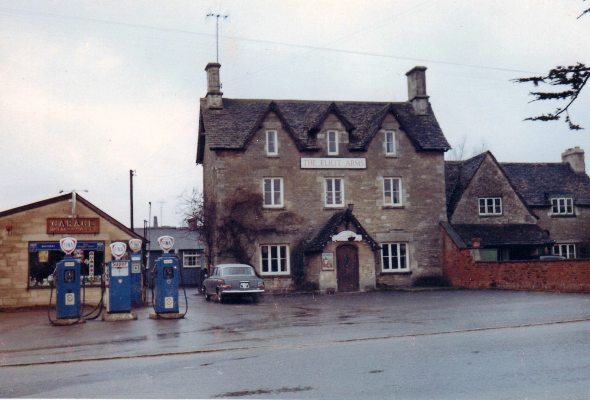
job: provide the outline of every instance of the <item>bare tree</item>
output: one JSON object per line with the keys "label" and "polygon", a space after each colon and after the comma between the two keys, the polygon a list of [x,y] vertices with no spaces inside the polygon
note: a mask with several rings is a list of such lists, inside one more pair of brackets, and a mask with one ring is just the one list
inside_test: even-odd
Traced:
{"label": "bare tree", "polygon": [[461,161],[466,158],[473,157],[486,151],[489,149],[487,143],[482,139],[479,145],[475,146],[471,146],[470,156],[467,156],[467,143],[468,141],[467,136],[463,136],[460,142],[455,146],[453,146],[451,151],[447,157],[447,161]]}
{"label": "bare tree", "polygon": [[214,241],[215,221],[215,205],[212,201],[205,202],[203,195],[194,187],[190,194],[183,193],[180,197],[179,208],[180,212],[183,216],[183,221],[188,225],[189,229],[196,231],[199,235],[200,240],[205,244],[205,255],[208,266],[212,265],[214,257],[212,253]]}

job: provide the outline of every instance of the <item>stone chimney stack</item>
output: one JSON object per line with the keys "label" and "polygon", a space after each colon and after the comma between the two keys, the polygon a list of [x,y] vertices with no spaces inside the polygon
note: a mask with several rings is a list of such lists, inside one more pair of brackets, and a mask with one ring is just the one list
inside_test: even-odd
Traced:
{"label": "stone chimney stack", "polygon": [[568,163],[575,173],[580,174],[585,174],[585,165],[584,150],[577,146],[576,147],[568,149],[562,153],[561,158],[562,156],[562,162]]}
{"label": "stone chimney stack", "polygon": [[426,83],[425,72],[427,68],[423,66],[417,66],[406,73],[408,84],[408,101],[412,104],[417,115],[426,115],[429,111],[429,97],[426,92]]}
{"label": "stone chimney stack", "polygon": [[223,105],[220,79],[220,75],[219,70],[221,66],[219,63],[208,63],[205,69],[207,73],[207,92],[206,96],[207,102],[207,108],[212,109],[222,109]]}

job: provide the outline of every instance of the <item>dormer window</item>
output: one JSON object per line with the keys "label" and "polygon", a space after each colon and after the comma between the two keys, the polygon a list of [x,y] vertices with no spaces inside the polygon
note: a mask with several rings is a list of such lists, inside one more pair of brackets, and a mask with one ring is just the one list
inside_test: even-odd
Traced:
{"label": "dormer window", "polygon": [[495,216],[502,215],[502,198],[498,197],[492,197],[488,198],[479,198],[479,216]]}
{"label": "dormer window", "polygon": [[395,156],[396,154],[395,133],[394,131],[385,131],[385,137],[384,141],[385,155],[388,156]]}
{"label": "dormer window", "polygon": [[266,143],[265,147],[267,156],[277,156],[278,154],[278,148],[277,131],[275,130],[267,130],[266,133]]}
{"label": "dormer window", "polygon": [[552,215],[574,215],[573,202],[573,198],[569,197],[555,197],[551,199],[552,211]]}
{"label": "dormer window", "polygon": [[339,154],[338,150],[339,146],[338,135],[338,131],[333,130],[329,130],[328,132],[327,130],[327,154],[330,155],[337,155]]}

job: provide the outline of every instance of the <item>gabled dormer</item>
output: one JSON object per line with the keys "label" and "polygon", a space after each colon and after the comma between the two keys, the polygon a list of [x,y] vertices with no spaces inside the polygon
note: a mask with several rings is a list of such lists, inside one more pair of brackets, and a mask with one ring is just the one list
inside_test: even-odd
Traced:
{"label": "gabled dormer", "polygon": [[537,217],[529,208],[491,152],[486,152],[463,162],[446,162],[447,193],[447,208],[450,222],[454,224],[529,224],[536,223]]}

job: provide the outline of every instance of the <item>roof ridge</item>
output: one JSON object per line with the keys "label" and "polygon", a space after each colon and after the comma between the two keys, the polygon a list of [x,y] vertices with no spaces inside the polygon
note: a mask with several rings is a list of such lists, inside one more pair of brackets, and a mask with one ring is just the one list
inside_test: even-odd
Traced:
{"label": "roof ridge", "polygon": [[[328,103],[326,104],[334,103],[357,104],[372,104],[376,105],[397,104],[410,104],[410,101],[378,101],[356,100],[329,100],[307,99],[293,99],[285,98],[281,99],[277,98],[230,98],[224,97],[223,100],[237,101],[244,102],[281,102],[304,103]],[[202,100],[206,98],[201,98]]]}

